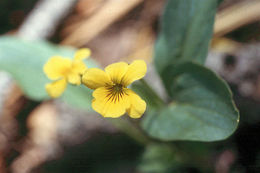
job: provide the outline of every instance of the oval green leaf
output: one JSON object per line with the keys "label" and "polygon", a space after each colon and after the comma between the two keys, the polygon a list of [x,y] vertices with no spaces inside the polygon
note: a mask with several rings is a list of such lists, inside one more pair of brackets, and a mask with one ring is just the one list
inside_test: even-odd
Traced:
{"label": "oval green leaf", "polygon": [[212,71],[200,65],[189,62],[191,63],[186,63],[176,66],[170,65],[165,71],[163,76],[169,93],[173,100],[173,102],[163,109],[148,113],[143,120],[142,125],[144,130],[151,136],[155,138],[168,141],[171,140],[182,140],[205,141],[213,141],[225,139],[233,133],[237,127],[239,120],[239,114],[233,102],[231,92],[227,84]]}

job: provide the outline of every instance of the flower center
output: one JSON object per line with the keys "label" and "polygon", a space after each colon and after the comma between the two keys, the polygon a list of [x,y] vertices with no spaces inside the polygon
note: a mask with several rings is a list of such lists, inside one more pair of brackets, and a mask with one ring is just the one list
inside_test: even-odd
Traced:
{"label": "flower center", "polygon": [[122,84],[116,84],[113,86],[113,90],[116,92],[120,92],[124,89],[123,88]]}
{"label": "flower center", "polygon": [[115,85],[107,87],[108,93],[106,97],[109,99],[107,101],[115,102],[113,103],[119,102],[119,100],[123,98],[123,97],[126,93],[125,94],[124,88],[122,84],[115,84]]}

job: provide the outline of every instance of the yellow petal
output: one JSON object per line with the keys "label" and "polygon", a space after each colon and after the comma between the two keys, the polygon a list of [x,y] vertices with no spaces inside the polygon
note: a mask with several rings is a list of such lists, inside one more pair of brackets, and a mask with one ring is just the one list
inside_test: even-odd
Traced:
{"label": "yellow petal", "polygon": [[79,74],[75,73],[69,73],[67,77],[69,83],[76,85],[80,85],[81,83],[81,78]]}
{"label": "yellow petal", "polygon": [[66,79],[61,79],[59,80],[48,84],[47,83],[45,87],[47,92],[48,93],[50,97],[55,98],[59,97],[64,91],[66,87],[67,84]]}
{"label": "yellow petal", "polygon": [[75,52],[74,59],[77,60],[81,60],[85,59],[90,56],[91,52],[90,49],[86,48],[81,48],[83,49],[80,49]]}
{"label": "yellow petal", "polygon": [[105,68],[105,72],[110,76],[111,80],[115,83],[121,83],[122,78],[125,74],[126,73],[128,68],[128,64],[124,62],[117,62],[119,63],[115,63],[110,65]]}
{"label": "yellow petal", "polygon": [[130,101],[130,105],[131,104],[129,109],[127,109],[127,112],[131,118],[140,118],[142,116],[146,109],[146,102],[139,97],[135,92],[129,89],[128,89],[127,93],[129,97]]}
{"label": "yellow petal", "polygon": [[100,87],[93,92],[93,96],[94,98],[92,101],[92,106],[94,110],[102,115],[102,116],[107,117],[116,118],[121,116],[126,113],[126,109],[128,109],[130,105],[129,99],[127,95],[122,95],[122,97],[117,97],[117,99],[114,99],[109,96],[111,96],[109,91],[108,88],[104,87]]}
{"label": "yellow petal", "polygon": [[95,89],[103,86],[112,85],[112,82],[109,77],[104,71],[97,68],[91,68],[87,70],[86,71],[83,75],[82,78],[83,85],[84,83],[88,88]]}
{"label": "yellow petal", "polygon": [[62,56],[54,56],[50,58],[44,66],[43,69],[48,78],[52,80],[56,80],[62,77],[65,77],[66,75],[69,71],[71,67],[72,61],[70,59],[61,57]]}
{"label": "yellow petal", "polygon": [[86,71],[87,67],[83,61],[78,60],[74,60],[72,64],[72,71],[75,73],[81,74],[81,75]]}
{"label": "yellow petal", "polygon": [[124,76],[122,80],[122,84],[125,86],[127,86],[136,80],[143,78],[145,76],[147,69],[147,67],[145,61],[141,60],[136,60],[128,66],[128,69]]}

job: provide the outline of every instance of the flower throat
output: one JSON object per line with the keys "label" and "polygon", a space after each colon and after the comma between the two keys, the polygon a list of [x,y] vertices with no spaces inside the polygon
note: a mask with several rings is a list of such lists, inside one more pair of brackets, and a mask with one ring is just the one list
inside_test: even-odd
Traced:
{"label": "flower throat", "polygon": [[106,97],[108,97],[108,101],[111,101],[116,102],[120,100],[123,96],[125,93],[123,87],[123,85],[121,84],[114,84],[114,85],[107,88],[108,89],[108,93]]}

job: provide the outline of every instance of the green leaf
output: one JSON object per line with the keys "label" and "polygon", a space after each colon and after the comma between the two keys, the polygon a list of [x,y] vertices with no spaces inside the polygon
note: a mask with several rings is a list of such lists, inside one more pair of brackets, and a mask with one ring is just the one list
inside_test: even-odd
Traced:
{"label": "green leaf", "polygon": [[[43,66],[51,56],[55,55],[59,55],[67,57],[73,57],[75,49],[56,46],[44,41],[26,41],[18,38],[12,37],[0,37],[0,69],[9,72],[17,82],[22,89],[26,96],[28,96],[30,99],[39,101],[49,98],[45,90],[45,84],[51,82],[45,75],[43,71]],[[91,91],[86,87],[80,86],[68,86],[65,92],[61,98],[64,101],[80,108],[86,109],[90,109],[91,95]],[[87,59],[86,63],[88,67],[96,66],[93,61]]]}
{"label": "green leaf", "polygon": [[214,19],[215,14],[218,0],[211,0],[207,1],[203,0],[168,0],[162,19],[161,24],[161,31],[155,47],[155,64],[158,71],[161,75],[162,71],[170,64],[176,64],[188,61],[193,61],[198,63],[203,64],[207,55],[209,42],[212,36],[213,27]]}
{"label": "green leaf", "polygon": [[232,94],[226,83],[214,73],[201,65],[189,62],[175,66],[171,65],[164,71],[163,75],[169,93],[173,100],[173,101],[169,106],[157,111],[149,112],[145,117],[142,124],[143,128],[150,136],[163,140],[183,140],[206,141],[213,141],[225,139],[233,133],[237,126],[239,119],[239,114],[232,100]]}

